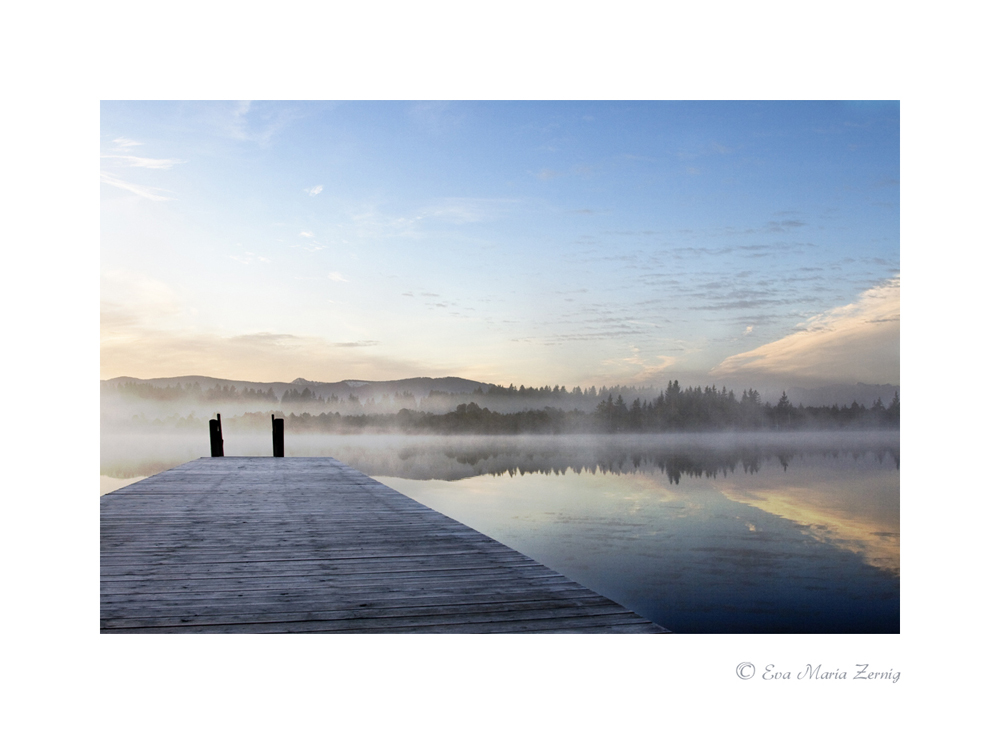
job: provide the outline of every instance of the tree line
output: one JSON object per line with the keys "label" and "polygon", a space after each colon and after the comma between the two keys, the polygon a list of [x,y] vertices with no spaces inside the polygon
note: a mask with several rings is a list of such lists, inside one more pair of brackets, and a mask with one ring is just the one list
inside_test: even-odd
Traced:
{"label": "tree line", "polygon": [[[898,391],[888,406],[877,398],[870,407],[858,404],[811,407],[793,406],[784,392],[775,405],[763,401],[756,389],[744,390],[738,398],[733,390],[697,386],[682,389],[676,379],[652,399],[625,399],[628,389],[617,391],[593,388],[568,390],[565,386],[537,388],[492,387],[487,391],[477,389],[476,393],[556,401],[561,396],[600,399],[593,409],[549,406],[511,411],[492,410],[472,400],[442,411],[418,410],[418,400],[409,392],[394,394],[392,402],[396,412],[375,412],[375,398],[363,401],[352,394],[343,400],[334,394],[325,399],[306,387],[301,392],[290,388],[279,398],[271,387],[267,391],[216,385],[205,390],[197,383],[159,387],[135,381],[101,386],[121,396],[153,401],[174,401],[186,398],[203,404],[240,403],[264,404],[286,418],[286,430],[345,433],[365,431],[385,432],[514,434],[519,433],[633,433],[726,430],[788,430],[858,428],[899,428],[900,406]],[[238,424],[269,421],[271,414],[257,411],[236,419]],[[195,419],[193,414],[176,422],[178,428],[190,426]],[[443,397],[457,398],[453,393],[430,394],[428,400]],[[296,407],[319,409],[295,412]]]}
{"label": "tree line", "polygon": [[[898,429],[900,424],[900,401],[897,393],[888,407],[878,398],[870,408],[861,405],[816,407],[792,406],[784,394],[777,404],[762,403],[756,390],[745,391],[738,400],[733,391],[719,391],[714,388],[689,388],[682,391],[675,381],[653,401],[635,400],[628,406],[621,395],[602,401],[593,412],[552,408],[503,413],[483,408],[473,402],[459,405],[454,411],[442,414],[403,409],[394,414],[291,413],[285,417],[286,432],[353,433],[361,432],[506,435],[522,433],[552,434],[597,433],[639,433],[738,430]],[[239,427],[262,427],[269,425],[270,415],[256,412],[233,419]]]}
{"label": "tree line", "polygon": [[676,379],[652,401],[636,399],[628,406],[620,394],[613,400],[610,395],[598,404],[594,417],[597,424],[606,432],[655,432],[681,430],[721,430],[846,428],[851,427],[882,428],[898,428],[900,423],[900,404],[898,391],[888,407],[878,397],[869,409],[855,401],[849,406],[831,406],[815,407],[793,406],[784,391],[777,404],[762,403],[759,393],[755,389],[745,390],[738,400],[734,391],[712,387],[690,387],[682,391]]}

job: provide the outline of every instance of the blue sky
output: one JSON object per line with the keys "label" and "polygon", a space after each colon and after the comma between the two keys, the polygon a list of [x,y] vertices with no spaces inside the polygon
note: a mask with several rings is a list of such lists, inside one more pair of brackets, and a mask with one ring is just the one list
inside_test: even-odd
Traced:
{"label": "blue sky", "polygon": [[333,380],[455,375],[503,384],[701,384],[806,386],[835,383],[899,382],[899,103],[440,102],[164,103],[106,102],[101,104],[101,376],[161,377],[188,374],[255,380]]}

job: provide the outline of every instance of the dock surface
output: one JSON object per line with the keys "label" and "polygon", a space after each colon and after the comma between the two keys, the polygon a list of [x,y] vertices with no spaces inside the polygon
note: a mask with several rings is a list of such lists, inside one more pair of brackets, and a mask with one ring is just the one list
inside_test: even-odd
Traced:
{"label": "dock surface", "polygon": [[654,633],[666,630],[512,549],[409,498],[333,458],[226,457],[197,459],[101,497],[101,633]]}

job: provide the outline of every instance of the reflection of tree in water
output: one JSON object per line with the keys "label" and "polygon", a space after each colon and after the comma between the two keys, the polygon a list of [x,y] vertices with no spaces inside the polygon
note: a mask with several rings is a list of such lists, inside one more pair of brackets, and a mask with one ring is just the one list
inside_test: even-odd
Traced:
{"label": "reflection of tree in water", "polygon": [[[665,474],[671,484],[679,484],[682,476],[714,478],[738,473],[757,474],[765,463],[776,459],[786,473],[796,458],[811,455],[838,458],[845,453],[857,463],[870,455],[882,463],[888,454],[899,468],[899,448],[881,446],[866,450],[834,450],[822,451],[805,449],[748,447],[719,448],[690,446],[654,449],[591,446],[579,449],[563,445],[520,451],[513,447],[503,447],[468,449],[446,449],[443,454],[457,463],[473,470],[467,475],[512,475],[564,473],[617,474],[656,473]],[[398,454],[401,459],[413,457],[415,452],[411,449]]]}
{"label": "reflection of tree in water", "polygon": [[[805,456],[860,462],[899,468],[900,456],[898,437],[881,433],[817,434],[787,440],[770,435],[750,436],[719,435],[684,438],[669,436],[596,437],[590,436],[535,437],[448,437],[380,436],[333,438],[320,435],[285,440],[287,456],[331,456],[369,475],[413,479],[455,480],[478,475],[575,474],[665,474],[671,483],[678,484],[682,476],[711,478],[739,473],[756,474],[772,461],[791,472]],[[170,442],[159,436],[155,442],[142,437],[102,442],[101,474],[117,477],[148,476],[204,455],[207,442],[199,435],[197,440]]]}
{"label": "reflection of tree in water", "polygon": [[899,469],[900,465],[900,460],[899,449],[882,449],[876,452],[876,456],[880,464],[881,464],[886,453],[890,454],[894,461],[896,468]]}

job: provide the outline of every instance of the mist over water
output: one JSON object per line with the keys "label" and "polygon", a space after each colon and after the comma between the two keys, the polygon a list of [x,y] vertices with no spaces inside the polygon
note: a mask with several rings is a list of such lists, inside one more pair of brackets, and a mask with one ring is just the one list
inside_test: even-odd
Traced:
{"label": "mist over water", "polygon": [[[333,435],[285,434],[286,456],[333,456],[407,495],[494,538],[676,632],[899,632],[899,432],[872,432],[761,433],[523,436]],[[102,433],[101,463],[102,489],[164,470],[209,453],[208,428],[196,432]],[[271,455],[270,433],[224,431],[226,456]]]}
{"label": "mist over water", "polygon": [[[666,473],[675,484],[685,475],[755,473],[763,462],[776,461],[786,468],[805,455],[849,456],[859,461],[865,455],[899,468],[899,433],[894,431],[853,432],[672,434],[537,436],[485,436],[285,434],[285,456],[332,456],[366,473],[413,479],[458,479],[485,474],[523,473]],[[209,454],[207,427],[203,432],[102,433],[101,474],[119,478],[149,475]],[[223,429],[227,456],[271,456],[272,449],[270,432],[239,433]]]}

